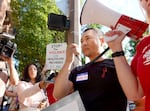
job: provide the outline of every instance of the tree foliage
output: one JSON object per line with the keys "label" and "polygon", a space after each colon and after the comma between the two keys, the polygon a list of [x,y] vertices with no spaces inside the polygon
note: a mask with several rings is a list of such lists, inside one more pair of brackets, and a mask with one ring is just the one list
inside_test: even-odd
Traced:
{"label": "tree foliage", "polygon": [[[130,58],[132,59],[133,55],[134,56],[136,52],[136,45],[139,43],[140,39],[135,41],[135,40],[130,39],[128,43],[127,45],[126,43],[125,49],[126,53],[128,53]],[[149,34],[149,29],[147,29],[143,35],[143,37],[144,37]],[[131,61],[130,59],[129,61]],[[142,38],[141,37],[141,39],[142,39]]]}
{"label": "tree foliage", "polygon": [[12,16],[12,23],[13,27],[15,27],[17,31],[16,37],[15,37],[14,41],[17,45],[17,50],[14,56],[19,62],[19,71],[22,71],[24,67],[27,63],[36,62],[41,63],[39,64],[44,65],[45,61],[46,51],[46,45],[50,43],[61,42],[65,41],[64,40],[65,33],[64,32],[60,32],[49,30],[47,26],[48,14],[51,13],[55,13],[59,14],[61,13],[55,4],[55,0],[14,0],[11,2]]}

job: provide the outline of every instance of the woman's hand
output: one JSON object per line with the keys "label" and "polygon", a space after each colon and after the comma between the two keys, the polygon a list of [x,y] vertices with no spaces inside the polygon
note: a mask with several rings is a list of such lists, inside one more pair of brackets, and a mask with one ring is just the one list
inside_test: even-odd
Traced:
{"label": "woman's hand", "polygon": [[41,81],[40,81],[39,85],[40,89],[44,89],[47,88],[50,83],[45,81],[45,80]]}
{"label": "woman's hand", "polygon": [[13,64],[13,56],[9,57],[6,57],[2,55],[0,55],[0,58],[4,61],[6,61],[9,65]]}
{"label": "woman's hand", "polygon": [[39,104],[38,108],[42,109],[46,108],[47,104],[47,100],[45,99]]}

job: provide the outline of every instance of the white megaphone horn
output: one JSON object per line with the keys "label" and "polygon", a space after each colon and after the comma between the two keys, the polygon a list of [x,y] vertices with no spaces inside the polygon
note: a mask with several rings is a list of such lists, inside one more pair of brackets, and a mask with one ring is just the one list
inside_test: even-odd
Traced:
{"label": "white megaphone horn", "polygon": [[80,19],[81,25],[86,24],[100,24],[108,27],[112,26],[122,31],[128,35],[126,36],[128,36],[136,40],[142,37],[143,33],[145,32],[148,27],[148,24],[144,22],[130,17],[119,13],[113,10],[112,10],[104,5],[98,0],[86,0],[84,5],[82,9]]}

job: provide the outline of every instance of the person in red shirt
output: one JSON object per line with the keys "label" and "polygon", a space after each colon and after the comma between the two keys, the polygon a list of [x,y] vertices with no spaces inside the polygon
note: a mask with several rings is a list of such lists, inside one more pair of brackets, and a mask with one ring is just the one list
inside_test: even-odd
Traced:
{"label": "person in red shirt", "polygon": [[56,102],[56,100],[53,95],[54,83],[50,83],[52,84],[49,84],[47,88],[46,87],[47,95],[48,99],[50,104],[52,104]]}
{"label": "person in red shirt", "polygon": [[[47,81],[51,82],[50,83],[46,89],[48,99],[50,104],[52,104],[56,102],[56,98],[53,96],[53,92],[55,79],[58,74],[58,72],[54,72],[52,73],[51,73],[47,79]],[[44,71],[44,69],[42,70]],[[45,67],[44,66],[44,68],[45,68]],[[45,72],[43,72],[43,73],[44,73]]]}
{"label": "person in red shirt", "polygon": [[[125,93],[129,100],[137,100],[145,96],[145,111],[150,111],[150,70],[150,35],[147,36],[142,38],[136,47],[136,53],[131,63],[131,66],[129,66],[127,61],[125,57],[124,56],[122,45],[122,40],[124,39],[125,35],[125,34],[115,29],[114,30],[108,31],[105,35],[110,37],[117,34],[118,36],[116,39],[109,42],[108,43],[109,46],[115,56],[113,57],[117,71],[118,77],[121,85]],[[150,25],[150,0],[139,0],[140,4],[145,12],[147,19],[147,23],[149,23]]]}
{"label": "person in red shirt", "polygon": [[134,110],[132,111],[145,111],[145,97],[142,98],[134,102],[136,106]]}

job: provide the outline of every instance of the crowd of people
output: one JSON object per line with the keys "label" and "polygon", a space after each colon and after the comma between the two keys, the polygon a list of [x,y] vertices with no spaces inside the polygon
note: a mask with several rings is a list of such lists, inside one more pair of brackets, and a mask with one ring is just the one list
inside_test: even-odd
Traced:
{"label": "crowd of people", "polygon": [[[52,94],[51,90],[49,91],[50,88],[53,89],[52,85],[53,83],[46,82],[46,81],[42,79],[42,76],[37,67],[36,64],[32,63],[30,64],[28,64],[25,68],[22,77],[22,79],[19,79],[19,78],[14,67],[13,68],[13,73],[10,73],[10,82],[8,86],[3,93],[3,96],[5,92],[5,96],[7,100],[5,104],[3,103],[5,102],[4,98],[2,98],[3,100],[2,102],[3,106],[1,110],[4,111],[39,111],[49,106],[49,104],[51,104],[55,102],[55,100]],[[10,68],[10,72],[12,72],[12,68]],[[48,96],[47,97],[47,92],[50,95]],[[12,61],[12,58],[8,58],[11,59]],[[13,66],[13,64],[10,65]],[[12,78],[11,76],[12,74]],[[14,81],[14,85],[13,83]]]}
{"label": "crowd of people", "polygon": [[[11,57],[7,57],[4,55],[0,54],[0,60],[1,58],[0,65],[0,107],[0,111],[39,111],[49,106],[49,104],[51,104],[55,102],[55,100],[50,89],[51,87],[53,90],[53,83],[49,83],[42,79],[42,76],[40,71],[39,73],[38,67],[33,63],[29,64],[26,66],[22,75],[22,79],[21,77],[20,79],[14,63],[13,57],[15,50],[13,50],[13,52],[11,55]],[[9,11],[9,6],[10,0],[0,0],[0,33],[6,32],[7,33],[8,33],[6,29],[9,27],[10,23],[9,24],[5,24],[5,20],[7,16],[7,11]],[[53,99],[51,103],[50,100],[50,99]],[[47,93],[49,94],[47,97]]]}
{"label": "crowd of people", "polygon": [[[96,28],[88,28],[83,31],[81,39],[81,48],[84,55],[90,59],[90,62],[84,65],[76,67],[72,69],[72,65],[75,57],[79,54],[78,45],[74,43],[69,44],[66,50],[66,59],[64,64],[62,68],[55,79],[54,84],[48,82],[43,79],[40,71],[35,63],[31,63],[26,66],[20,79],[14,64],[13,59],[13,54],[10,58],[0,55],[3,61],[0,65],[1,66],[0,73],[0,110],[3,111],[4,99],[4,95],[11,98],[11,102],[6,103],[9,105],[8,110],[11,111],[40,111],[45,108],[52,104],[77,90],[80,95],[86,111],[127,111],[127,101],[129,100],[136,101],[140,99],[144,98],[144,111],[150,111],[150,79],[149,75],[150,71],[150,36],[148,35],[142,38],[139,42],[136,47],[136,51],[130,66],[123,52],[122,42],[127,35],[111,26],[112,29],[104,34],[100,30]],[[112,58],[103,58],[103,56],[97,57],[101,54],[105,36],[110,37],[110,38],[115,35],[118,35],[115,39],[107,42],[108,45],[112,52]],[[146,15],[146,20],[150,25],[150,0],[139,0],[139,4],[141,5],[142,9]],[[7,8],[6,0],[0,0],[0,28],[1,30],[4,21],[5,15]],[[7,71],[4,69],[9,69]]]}
{"label": "crowd of people", "polygon": [[[124,55],[124,52],[122,46],[122,42],[126,35],[127,34],[125,34],[119,30],[112,28],[113,29],[104,34],[106,35],[104,36],[112,37],[115,35],[119,36],[114,40],[113,40],[107,43],[109,47],[112,51],[112,55],[116,70],[117,78],[118,79],[122,89],[128,100],[132,100],[135,101],[142,98],[143,96],[145,99],[145,111],[150,111],[150,106],[148,105],[150,102],[149,93],[150,95],[150,83],[150,79],[149,75],[150,71],[149,69],[150,65],[150,47],[149,42],[150,44],[150,38],[149,36],[143,37],[136,47],[136,53],[132,61],[131,66],[128,63]],[[113,103],[112,101],[110,105],[107,97],[108,95],[105,97],[102,92],[106,94],[109,88],[105,91],[104,89],[108,86],[106,84],[104,88],[95,93],[94,92],[101,88],[102,84],[97,85],[100,80],[96,81],[95,78],[98,79],[96,75],[98,72],[99,76],[100,76],[103,71],[107,71],[105,73],[105,78],[107,78],[108,67],[105,66],[107,70],[104,70],[100,71],[100,68],[96,68],[98,63],[105,61],[101,58],[91,65],[91,64],[86,67],[84,66],[78,67],[72,70],[71,69],[71,65],[73,61],[74,57],[74,56],[78,54],[77,49],[75,44],[70,45],[72,46],[68,46],[66,57],[67,55],[67,57],[66,61],[56,80],[54,88],[54,96],[58,99],[60,99],[67,95],[76,90],[79,90],[80,95],[87,111],[91,111],[95,108],[98,110],[98,108],[100,109],[104,104],[104,110],[107,110],[107,107],[110,107]],[[101,44],[98,39],[96,40],[91,40],[94,38],[92,32],[88,31],[83,33],[83,35],[81,39],[81,48],[84,54],[89,57],[91,61],[99,54],[99,47]],[[146,15],[147,24],[148,23],[150,23],[150,10],[149,3],[150,5],[150,0],[139,0],[140,4]],[[105,98],[106,102],[101,98],[100,97],[100,101],[104,101],[102,103],[98,102],[99,97],[98,96],[99,94],[103,94],[101,96]],[[96,104],[98,107],[92,107]],[[93,46],[96,44],[98,46]],[[112,77],[109,74],[110,78]],[[116,96],[115,100],[118,97]],[[103,79],[103,83],[105,83],[104,81]],[[90,81],[95,80],[92,82]],[[109,95],[111,95],[110,92]],[[91,66],[93,65],[94,67]],[[102,64],[101,67],[103,66]],[[63,81],[63,86],[62,84]]]}

